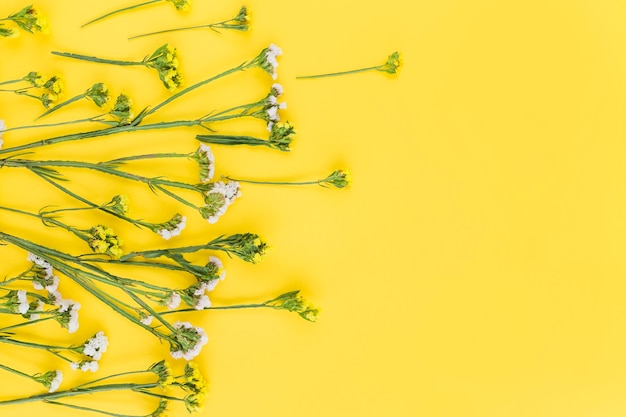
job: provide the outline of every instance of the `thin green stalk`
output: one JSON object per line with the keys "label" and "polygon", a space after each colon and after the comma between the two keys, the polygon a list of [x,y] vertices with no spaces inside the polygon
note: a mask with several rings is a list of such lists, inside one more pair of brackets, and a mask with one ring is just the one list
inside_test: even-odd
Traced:
{"label": "thin green stalk", "polygon": [[249,136],[223,135],[216,135],[197,135],[196,139],[202,142],[207,143],[219,144],[228,145],[238,145],[261,146],[270,146],[268,141],[261,139]]}
{"label": "thin green stalk", "polygon": [[[261,308],[276,308],[274,307],[263,303],[259,304],[246,304],[226,306],[213,306],[202,309],[205,310],[225,310],[238,309]],[[181,309],[161,312],[160,314],[164,315],[168,314],[184,312],[189,312],[200,311],[193,308],[187,308]]]}
{"label": "thin green stalk", "polygon": [[26,378],[33,380],[33,377],[30,375],[20,371],[13,368],[11,368],[2,364],[0,364],[0,369],[3,369],[7,371]]}
{"label": "thin green stalk", "polygon": [[26,342],[8,338],[0,337],[0,343],[11,344],[19,346],[45,350],[50,352],[51,349],[60,350],[73,350],[69,347],[55,346],[52,345],[40,344],[30,342]]}
{"label": "thin green stalk", "polygon": [[78,388],[94,384],[105,380],[114,378],[122,376],[138,374],[147,373],[152,373],[152,371],[148,370],[141,370],[137,371],[131,371],[114,374],[103,377],[93,380],[84,383],[76,386],[73,388]]}
{"label": "thin green stalk", "polygon": [[121,60],[105,59],[97,57],[71,53],[66,52],[52,51],[51,53],[58,56],[91,62],[108,64],[122,66],[142,66],[146,63],[142,61],[127,61]]}
{"label": "thin green stalk", "polygon": [[235,181],[245,183],[255,184],[276,185],[308,185],[319,184],[327,179],[326,178],[314,181],[293,182],[271,181],[261,181],[242,179],[233,178],[229,176],[222,176],[222,178],[227,179],[231,181]]}
{"label": "thin green stalk", "polygon": [[370,67],[352,70],[330,73],[315,75],[301,76],[297,76],[296,79],[308,79],[337,76],[349,74],[363,72],[367,71],[376,70],[380,67],[378,66],[372,66],[374,67]]}
{"label": "thin green stalk", "polygon": [[108,122],[103,119],[99,119],[102,115],[98,116],[90,117],[91,118],[80,119],[69,121],[55,123],[34,125],[20,126],[9,128],[3,131],[3,133],[16,130],[20,130],[38,128],[53,127],[66,125],[83,123],[90,122],[98,122],[106,124],[114,123],[112,122]]}
{"label": "thin green stalk", "polygon": [[59,402],[50,400],[42,400],[48,404],[62,406],[73,409],[77,409],[77,410],[93,412],[109,416],[116,417],[150,417],[150,415],[144,416],[145,415],[140,416],[121,414],[114,413],[92,408]]}
{"label": "thin green stalk", "polygon": [[123,384],[110,384],[97,386],[89,388],[82,388],[59,391],[51,393],[45,393],[22,398],[0,401],[0,406],[7,405],[21,404],[30,402],[55,400],[61,398],[70,397],[101,392],[127,390],[150,389],[158,387],[158,383],[146,383],[142,384],[128,383]]}
{"label": "thin green stalk", "polygon": [[[3,85],[16,83],[24,81],[23,79],[14,79],[16,80],[11,80],[0,82],[0,85]],[[5,19],[0,19],[0,20],[4,20]]]}
{"label": "thin green stalk", "polygon": [[148,1],[123,8],[107,13],[84,24],[80,27],[82,28],[109,17],[120,13],[141,7],[159,2],[163,0],[150,0]]}
{"label": "thin green stalk", "polygon": [[[54,318],[50,316],[50,317],[41,318],[36,320],[28,321],[27,321],[10,326],[4,327],[5,328],[0,328],[0,332],[7,332],[5,331],[25,326],[30,325],[41,322],[47,321],[52,319]],[[37,314],[40,314],[45,312],[37,312]]]}
{"label": "thin green stalk", "polygon": [[124,157],[111,160],[104,162],[104,164],[117,163],[129,161],[149,159],[172,158],[187,158],[192,155],[188,153],[185,154],[181,153],[154,153],[152,154],[148,154],[132,156]]}
{"label": "thin green stalk", "polygon": [[40,115],[34,120],[37,120],[43,117],[72,103],[82,99],[86,97],[87,96],[83,93],[81,94],[76,96],[56,105]]}

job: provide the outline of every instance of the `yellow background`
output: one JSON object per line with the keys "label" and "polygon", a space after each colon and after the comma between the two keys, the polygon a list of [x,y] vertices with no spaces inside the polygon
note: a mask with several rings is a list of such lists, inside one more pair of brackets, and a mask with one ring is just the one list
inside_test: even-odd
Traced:
{"label": "yellow background", "polygon": [[[223,233],[257,232],[275,247],[265,263],[250,266],[235,259],[225,260],[229,276],[211,296],[216,305],[262,300],[295,288],[324,309],[320,322],[312,325],[291,314],[269,311],[206,312],[186,318],[205,327],[211,339],[199,359],[213,386],[202,416],[445,416],[620,417],[626,409],[626,340],[625,273],[626,219],[625,207],[626,6],[616,1],[388,1],[369,4],[362,1],[248,1],[254,29],[247,33],[185,32],[127,42],[128,35],[175,26],[209,22],[236,15],[241,2],[196,0],[188,14],[177,14],[170,5],[153,6],[80,30],[79,23],[131,2],[122,0],[104,2],[40,0],[37,4],[50,19],[51,34],[0,40],[0,80],[16,78],[32,70],[64,75],[69,98],[98,80],[133,96],[139,108],[168,97],[154,73],[140,68],[115,68],[51,57],[51,49],[108,57],[141,58],[166,41],[178,48],[188,85],[251,58],[272,41],[283,48],[278,81],[284,85],[289,106],[283,116],[295,124],[299,134],[290,155],[262,149],[214,147],[218,175],[295,180],[323,177],[336,168],[350,168],[355,182],[348,190],[243,185],[243,196],[214,227],[191,213],[188,228],[176,244],[196,243]],[[81,337],[104,328],[112,345],[102,361],[100,374],[144,367],[166,355],[168,348],[84,297]],[[262,97],[272,80],[256,69],[212,84],[167,109],[160,117],[187,118]],[[46,148],[45,157],[101,157],[167,149],[193,151],[195,129],[96,139],[88,143]],[[20,171],[1,170],[0,203],[35,210],[46,204],[74,204]],[[179,207],[132,184],[105,180],[96,194],[91,177],[81,176],[72,183],[105,199],[122,190],[130,193],[135,216],[161,220]],[[370,73],[315,80],[295,80],[296,76],[380,64],[394,49],[402,51],[405,63],[398,77]],[[0,227],[80,251],[85,249],[64,235],[2,213]],[[0,95],[0,116],[11,126],[29,124],[42,109],[30,99]],[[126,233],[127,247],[164,245],[158,238],[115,224]],[[1,247],[2,266],[14,274],[27,266],[22,252]],[[82,103],[48,118],[51,122],[93,113],[95,107]],[[259,121],[219,125],[219,130],[264,134]],[[5,134],[5,146],[38,138],[32,132]],[[0,16],[26,5],[12,0],[0,4]],[[0,346],[2,362],[25,358]],[[21,416],[26,408],[3,408],[2,415]],[[65,410],[41,405],[31,409],[73,415]],[[11,378],[2,381],[5,394],[17,391]],[[71,340],[53,325],[50,337]],[[178,405],[172,415],[186,415]]]}

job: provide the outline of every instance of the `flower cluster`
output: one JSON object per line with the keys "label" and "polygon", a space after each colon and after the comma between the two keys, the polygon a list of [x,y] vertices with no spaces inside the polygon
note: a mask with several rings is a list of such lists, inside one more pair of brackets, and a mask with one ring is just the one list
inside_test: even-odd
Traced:
{"label": "flower cluster", "polygon": [[[15,24],[19,28],[27,32],[32,33],[39,32],[45,34],[49,34],[49,27],[47,21],[36,7],[35,9],[32,5],[25,7],[19,11],[8,16],[4,21],[9,21]],[[19,31],[16,30],[16,28],[6,27],[4,23],[0,23],[0,36],[5,37],[15,37],[19,35]]]}
{"label": "flower cluster", "polygon": [[179,61],[177,55],[176,49],[167,44],[160,47],[150,56],[143,61],[148,68],[156,69],[164,86],[170,91],[174,91],[180,87],[183,83],[183,78],[179,71]]}
{"label": "flower cluster", "polygon": [[208,341],[208,337],[202,328],[193,326],[188,322],[183,322],[177,321],[173,326],[175,330],[170,336],[170,354],[175,359],[183,358],[189,361],[196,357],[200,352],[202,348]]}
{"label": "flower cluster", "polygon": [[177,213],[167,222],[155,225],[151,228],[164,239],[168,240],[172,237],[178,236],[181,232],[186,226],[187,218],[178,213]]}
{"label": "flower cluster", "polygon": [[59,75],[54,75],[47,79],[42,74],[32,71],[20,79],[11,80],[0,82],[0,85],[17,85],[17,88],[9,89],[0,89],[0,92],[5,92],[33,98],[41,102],[45,108],[48,108],[57,101],[59,97],[62,93],[64,88],[64,83]]}
{"label": "flower cluster", "polygon": [[199,167],[200,175],[200,182],[207,182],[211,180],[214,176],[215,170],[215,158],[212,152],[210,147],[206,145],[201,143],[199,147],[192,157],[197,163]]}
{"label": "flower cluster", "polygon": [[185,367],[184,381],[181,385],[184,390],[191,393],[184,398],[184,402],[186,407],[189,412],[198,412],[203,408],[208,392],[209,387],[207,382],[196,363],[192,362],[188,362]]}
{"label": "flower cluster", "polygon": [[279,65],[277,58],[282,55],[282,49],[274,44],[270,44],[270,46],[264,49],[260,54],[255,60],[256,64],[262,69],[270,75],[275,81],[277,78],[277,68]]}
{"label": "flower cluster", "polygon": [[210,223],[212,224],[216,223],[221,216],[225,213],[227,209],[235,200],[241,196],[241,193],[239,189],[239,183],[235,181],[231,181],[227,183],[221,182],[214,182],[209,191],[206,192],[204,199],[205,204],[200,210],[201,215]]}
{"label": "flower cluster", "polygon": [[53,370],[42,374],[38,374],[33,376],[34,380],[38,382],[48,389],[48,392],[51,393],[55,392],[59,387],[63,379],[63,374],[61,370]]}
{"label": "flower cluster", "polygon": [[115,258],[119,258],[123,252],[121,247],[123,242],[114,232],[111,228],[101,225],[98,225],[88,230],[88,244],[94,253],[103,254],[108,254]]}

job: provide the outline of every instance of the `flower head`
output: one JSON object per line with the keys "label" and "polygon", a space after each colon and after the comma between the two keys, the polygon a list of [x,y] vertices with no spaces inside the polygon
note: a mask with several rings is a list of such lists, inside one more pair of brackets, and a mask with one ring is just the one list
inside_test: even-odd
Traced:
{"label": "flower head", "polygon": [[203,406],[209,390],[209,384],[202,374],[197,364],[193,362],[188,362],[185,366],[185,375],[184,373],[185,382],[180,386],[185,390],[191,393],[184,398],[185,406],[189,412],[197,412],[201,410]]}
{"label": "flower head", "polygon": [[202,348],[207,342],[208,338],[205,332],[202,328],[192,326],[189,322],[177,322],[172,326],[177,330],[170,335],[170,354],[175,359],[183,358],[189,361],[197,356],[200,352]]}
{"label": "flower head", "polygon": [[108,87],[103,83],[96,83],[85,92],[85,97],[90,100],[94,102],[98,107],[103,107],[111,98]]}
{"label": "flower head", "polygon": [[201,214],[208,222],[212,224],[216,223],[221,216],[225,213],[227,209],[241,194],[239,187],[239,183],[236,181],[231,181],[227,183],[219,182],[212,183],[210,190],[206,192],[204,199],[205,206],[200,209]]}
{"label": "flower head", "polygon": [[63,299],[58,292],[50,292],[50,299],[51,303],[58,307],[53,317],[64,328],[68,329],[68,333],[73,333],[79,328],[78,311],[81,307],[80,303],[74,301],[70,299]]}
{"label": "flower head", "polygon": [[1,150],[4,142],[3,138],[3,133],[6,129],[6,125],[3,119],[0,119],[0,148]]}
{"label": "flower head", "polygon": [[240,7],[240,9],[237,15],[233,20],[236,24],[233,29],[244,31],[248,30],[251,24],[251,20],[249,12],[245,5]]}
{"label": "flower head", "polygon": [[169,404],[167,400],[162,398],[161,397],[159,404],[155,410],[147,417],[165,417],[168,415],[169,409]]}
{"label": "flower head", "polygon": [[172,291],[167,300],[165,300],[165,304],[166,304],[169,310],[173,310],[177,308],[180,304],[181,300],[181,296],[176,291]]}
{"label": "flower head", "polygon": [[262,50],[261,52],[252,62],[257,65],[271,76],[275,81],[277,78],[277,68],[279,65],[277,59],[277,57],[282,55],[282,50],[277,46],[271,43],[270,46]]}
{"label": "flower head", "polygon": [[6,300],[5,305],[12,313],[24,315],[27,314],[30,307],[27,297],[27,294],[25,290],[10,290],[4,297]]}
{"label": "flower head", "polygon": [[183,79],[178,69],[179,65],[176,49],[167,44],[160,46],[150,57],[148,57],[145,61],[147,67],[157,70],[160,78],[165,87],[170,91],[174,91],[183,84]]}
{"label": "flower head", "polygon": [[111,228],[101,225],[90,228],[88,234],[88,244],[94,253],[104,254],[108,254],[117,259],[119,259],[123,252],[121,247],[123,242],[114,232]]}
{"label": "flower head", "polygon": [[402,64],[402,59],[400,53],[397,51],[388,56],[386,63],[376,68],[379,71],[384,72],[390,74],[397,74]]}
{"label": "flower head", "polygon": [[37,9],[32,6],[26,6],[21,10],[9,16],[8,19],[13,21],[22,29],[30,33],[39,32],[45,34],[49,34],[49,28],[46,20]]}
{"label": "flower head", "polygon": [[64,88],[64,84],[62,79],[59,75],[54,75],[45,82],[42,87],[46,89],[51,93],[58,96],[60,94],[61,94]]}
{"label": "flower head", "polygon": [[34,71],[32,71],[22,78],[22,79],[30,84],[34,87],[40,88],[41,87],[46,83],[42,74]]}
{"label": "flower head", "polygon": [[321,310],[307,301],[301,296],[299,295],[299,291],[293,291],[281,295],[265,304],[274,308],[288,311],[296,313],[306,320],[313,322],[317,321]]}
{"label": "flower head", "polygon": [[172,368],[170,364],[164,360],[161,361],[152,365],[148,370],[156,374],[159,379],[158,384],[163,388],[173,384],[175,381],[173,374]]}
{"label": "flower head", "polygon": [[215,170],[215,158],[209,146],[201,143],[199,147],[193,155],[192,157],[197,163],[199,167],[200,173],[200,180],[203,182],[208,182],[213,178]]}
{"label": "flower head", "polygon": [[19,36],[19,31],[15,29],[11,28],[4,27],[1,23],[0,26],[0,36],[3,37],[10,38],[14,38]]}
{"label": "flower head", "polygon": [[86,372],[90,371],[92,372],[96,372],[99,368],[99,363],[96,361],[83,361],[79,362],[71,362],[70,365],[71,369],[76,370],[80,369],[81,371]]}
{"label": "flower head", "polygon": [[111,201],[106,204],[105,203],[105,207],[113,211],[118,214],[123,215],[127,215],[129,211],[129,199],[127,195],[121,194],[123,195],[117,195],[113,197]]}
{"label": "flower head", "polygon": [[117,98],[113,108],[110,113],[114,117],[118,119],[118,125],[129,125],[135,115],[131,107],[133,103],[132,99],[128,96],[122,93]]}
{"label": "flower head", "polygon": [[101,359],[102,354],[106,352],[108,345],[108,338],[104,334],[104,332],[100,331],[95,334],[92,338],[88,339],[82,347],[77,348],[78,352],[93,358],[93,360],[97,361]]}
{"label": "flower head", "polygon": [[153,230],[160,235],[163,239],[168,240],[172,237],[178,236],[181,232],[186,226],[186,217],[181,215],[177,213],[167,222],[156,225],[154,225]]}
{"label": "flower head", "polygon": [[268,145],[272,148],[277,149],[281,151],[289,151],[291,142],[294,140],[296,132],[293,126],[288,121],[284,123],[278,123],[272,124],[270,134],[268,141]]}
{"label": "flower head", "polygon": [[352,179],[350,172],[346,170],[337,170],[332,172],[328,177],[320,182],[320,185],[324,186],[325,185],[331,185],[337,188],[343,188],[347,187],[351,185]]}
{"label": "flower head", "polygon": [[166,0],[172,3],[176,8],[177,10],[182,11],[186,11],[189,9],[190,5],[190,0]]}
{"label": "flower head", "polygon": [[59,387],[63,379],[63,375],[62,371],[58,370],[55,370],[44,373],[46,374],[39,374],[33,375],[33,379],[37,382],[41,384],[45,387],[48,388],[50,393],[55,392]]}

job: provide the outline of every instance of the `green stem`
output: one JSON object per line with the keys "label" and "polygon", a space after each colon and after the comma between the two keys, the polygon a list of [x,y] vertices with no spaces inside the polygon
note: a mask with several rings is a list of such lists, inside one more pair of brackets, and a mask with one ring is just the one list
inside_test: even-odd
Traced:
{"label": "green stem", "polygon": [[[226,306],[212,306],[202,310],[225,310],[238,309],[261,308],[276,308],[274,307],[263,303],[261,304],[246,304]],[[193,308],[187,308],[185,309],[181,309],[169,311],[165,311],[160,313],[162,315],[170,314],[174,313],[187,312],[200,311]]]}
{"label": "green stem", "polygon": [[82,99],[86,97],[87,96],[83,93],[56,105],[40,115],[34,120],[37,120],[55,111],[72,103]]}
{"label": "green stem", "polygon": [[222,178],[227,179],[231,181],[235,181],[245,183],[255,184],[276,185],[308,185],[319,184],[326,179],[322,179],[314,181],[292,182],[270,181],[259,181],[233,178],[229,176],[222,176]]}
{"label": "green stem", "polygon": [[94,117],[88,118],[69,121],[55,123],[47,124],[20,126],[15,127],[4,130],[3,133],[6,132],[16,130],[30,129],[34,128],[53,127],[74,124],[89,122],[99,122],[108,123],[105,121],[97,118],[102,116],[96,116]]}
{"label": "green stem", "polygon": [[150,417],[149,415],[147,416],[141,415],[143,416],[136,416],[132,415],[120,414],[109,412],[102,410],[87,407],[75,405],[48,400],[43,400],[46,404],[56,405],[79,410],[92,412],[102,414],[114,417]]}
{"label": "green stem", "polygon": [[71,348],[65,347],[55,346],[21,341],[4,337],[0,337],[0,343],[12,344],[14,345],[44,350],[49,351],[52,349],[67,350],[71,350]]}
{"label": "green stem", "polygon": [[33,377],[30,375],[15,369],[9,367],[2,364],[0,364],[0,369],[3,369],[7,371],[26,378],[33,380]]}
{"label": "green stem", "polygon": [[[16,80],[11,80],[0,82],[0,85],[3,85],[16,83],[24,81],[23,79],[14,79]],[[0,20],[4,20],[5,19],[0,19]]]}
{"label": "green stem", "polygon": [[119,60],[105,59],[97,57],[71,53],[64,52],[52,51],[51,54],[55,55],[75,59],[98,63],[108,64],[122,66],[142,66],[146,64],[142,61],[125,61]]}
{"label": "green stem", "polygon": [[0,210],[4,210],[21,214],[36,218],[40,220],[45,223],[47,222],[51,223],[68,231],[72,233],[84,241],[88,241],[88,238],[82,233],[72,227],[65,224],[53,218],[47,218],[41,215],[28,212],[21,210],[3,206],[0,206]]}
{"label": "green stem", "polygon": [[[44,317],[46,318],[41,318],[36,320],[28,321],[27,321],[21,323],[10,326],[4,327],[5,328],[0,328],[0,332],[4,332],[8,330],[10,330],[21,327],[34,324],[40,322],[47,321],[53,319],[53,317]],[[35,314],[40,314],[44,312],[38,312]]]}
{"label": "green stem", "polygon": [[144,34],[136,35],[128,38],[128,40],[131,40],[139,38],[165,33],[169,33],[171,32],[187,30],[203,28],[211,27],[214,24],[211,24],[207,25],[203,25],[193,26],[178,28],[163,30]]}
{"label": "green stem", "polygon": [[270,146],[268,141],[249,136],[223,135],[197,135],[196,138],[198,140],[205,143],[209,143],[227,145],[238,145],[261,146]]}
{"label": "green stem", "polygon": [[233,73],[246,69],[252,66],[252,62],[248,62],[239,65],[239,66],[232,68],[212,77],[211,77],[192,85],[169,97],[148,111],[146,112],[145,116],[147,116],[154,113],[161,108],[184,95],[204,85],[226,76]]}
{"label": "green stem", "polygon": [[82,388],[59,391],[35,395],[28,397],[9,400],[0,401],[0,406],[5,405],[21,404],[30,402],[55,400],[55,399],[96,393],[101,392],[127,390],[150,389],[158,387],[158,383],[139,384],[129,383],[124,384],[112,384],[104,385],[88,388]]}
{"label": "green stem", "polygon": [[114,374],[100,378],[75,386],[74,388],[79,388],[97,383],[105,380],[114,378],[122,376],[138,374],[147,373],[151,373],[151,371],[147,370],[141,370],[137,371],[131,371]]}
{"label": "green stem", "polygon": [[322,74],[316,75],[301,76],[297,76],[296,79],[309,79],[327,77],[344,75],[349,74],[375,70],[379,68],[378,66],[372,66],[374,67],[370,67],[352,70],[339,72]]}
{"label": "green stem", "polygon": [[84,24],[80,27],[82,28],[109,17],[123,12],[137,8],[156,3],[163,0],[150,0],[148,1],[123,8],[107,13]]}
{"label": "green stem", "polygon": [[174,153],[156,153],[152,154],[148,154],[132,156],[124,157],[111,160],[105,162],[105,164],[114,163],[124,162],[128,161],[149,159],[172,158],[186,158],[190,157],[190,154]]}

